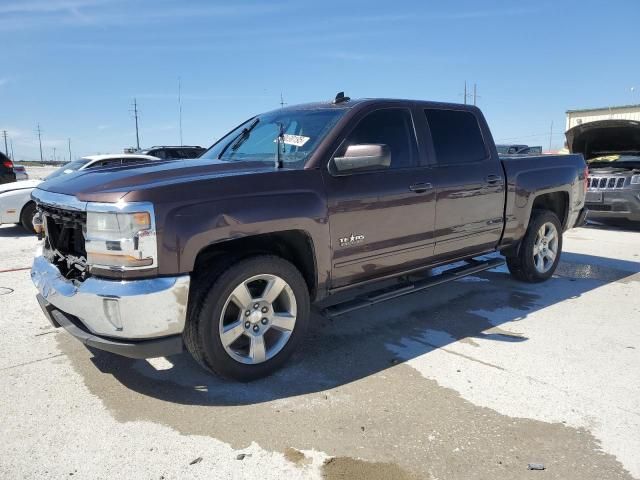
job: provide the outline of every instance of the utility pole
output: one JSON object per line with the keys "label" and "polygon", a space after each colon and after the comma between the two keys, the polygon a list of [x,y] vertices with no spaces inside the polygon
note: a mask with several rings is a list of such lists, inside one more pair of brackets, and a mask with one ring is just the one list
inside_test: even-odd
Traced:
{"label": "utility pole", "polygon": [[134,109],[135,126],[136,130],[136,140],[137,150],[140,150],[139,134],[138,119],[137,101],[135,97],[134,99],[133,105]]}
{"label": "utility pole", "polygon": [[8,157],[9,156],[9,152],[7,142],[7,131],[5,130],[3,130],[3,134],[5,149],[5,153]]}
{"label": "utility pole", "polygon": [[39,122],[37,125],[37,131],[39,143],[40,154],[41,162],[44,162],[42,149],[41,132],[42,134]]}
{"label": "utility pole", "polygon": [[477,88],[476,83],[474,83],[473,94],[473,105],[476,106],[477,100]]}
{"label": "utility pole", "polygon": [[178,95],[179,117],[179,127],[180,143],[181,147],[183,145],[183,141],[182,120],[182,113],[181,92],[181,80],[179,76],[178,79]]}
{"label": "utility pole", "polygon": [[282,91],[280,94],[280,105],[282,109],[285,105],[287,105],[286,101],[285,103],[284,101]]}
{"label": "utility pole", "polygon": [[553,129],[553,120],[551,123],[550,130],[549,147],[549,151],[553,150],[552,149],[552,145]]}
{"label": "utility pole", "polygon": [[467,102],[467,83],[465,79],[464,86],[464,95],[463,93],[464,99],[464,103],[466,106]]}
{"label": "utility pole", "polygon": [[53,161],[56,162],[56,147],[53,147]]}
{"label": "utility pole", "polygon": [[71,140],[72,139],[68,138],[68,145],[69,159],[70,163],[72,161],[71,144]]}

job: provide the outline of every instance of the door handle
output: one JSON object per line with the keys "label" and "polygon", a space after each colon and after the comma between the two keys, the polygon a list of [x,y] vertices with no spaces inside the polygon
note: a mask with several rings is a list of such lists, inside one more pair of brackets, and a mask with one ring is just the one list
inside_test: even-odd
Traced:
{"label": "door handle", "polygon": [[430,183],[429,183],[422,182],[411,185],[409,188],[412,192],[417,193],[423,193],[433,188],[432,184]]}
{"label": "door handle", "polygon": [[498,175],[487,175],[489,176],[485,177],[485,181],[490,185],[501,185],[502,183],[502,177]]}

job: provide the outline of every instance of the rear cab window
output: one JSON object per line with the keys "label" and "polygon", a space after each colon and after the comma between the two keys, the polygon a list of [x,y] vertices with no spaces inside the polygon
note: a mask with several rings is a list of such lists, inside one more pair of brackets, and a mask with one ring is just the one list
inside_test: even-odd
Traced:
{"label": "rear cab window", "polygon": [[485,144],[479,122],[474,114],[468,111],[462,110],[432,109],[425,109],[425,113],[431,134],[436,157],[437,165],[455,165],[480,162],[488,158],[488,151]]}

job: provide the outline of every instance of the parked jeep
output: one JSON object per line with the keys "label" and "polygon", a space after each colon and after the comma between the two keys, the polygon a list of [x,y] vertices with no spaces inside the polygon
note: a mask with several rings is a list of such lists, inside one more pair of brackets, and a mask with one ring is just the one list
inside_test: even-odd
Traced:
{"label": "parked jeep", "polygon": [[[264,376],[281,367],[300,342],[310,322],[311,304],[324,300],[327,315],[338,315],[504,264],[502,257],[476,258],[487,253],[501,252],[513,277],[524,282],[540,282],[551,278],[560,258],[563,232],[583,221],[587,170],[582,155],[499,158],[483,114],[474,106],[419,101],[383,99],[351,100],[339,94],[333,102],[291,106],[252,117],[221,138],[200,159],[117,168],[102,172],[78,172],[42,183],[32,194],[44,219],[46,235],[31,272],[43,311],[55,327],[62,327],[89,346],[134,358],[170,355],[187,349],[205,369],[244,381]],[[342,303],[332,305],[334,294],[377,282],[452,263],[443,273],[359,296],[352,294]]]}
{"label": "parked jeep", "polygon": [[589,219],[640,222],[640,122],[632,120],[616,120],[588,122],[574,127],[566,132],[567,144],[570,152],[583,154],[589,166],[590,178],[586,201]]}

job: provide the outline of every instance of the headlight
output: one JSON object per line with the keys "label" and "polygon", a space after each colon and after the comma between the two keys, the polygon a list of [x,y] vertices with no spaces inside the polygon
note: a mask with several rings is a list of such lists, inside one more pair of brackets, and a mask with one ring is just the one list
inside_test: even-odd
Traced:
{"label": "headlight", "polygon": [[631,184],[640,184],[640,175],[633,175],[631,178]]}
{"label": "headlight", "polygon": [[92,267],[122,270],[130,270],[157,266],[157,245],[155,227],[155,220],[153,206],[149,203],[124,203],[108,204],[88,203],[87,208],[87,214],[85,248],[87,253],[87,263]]}

